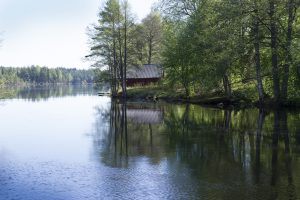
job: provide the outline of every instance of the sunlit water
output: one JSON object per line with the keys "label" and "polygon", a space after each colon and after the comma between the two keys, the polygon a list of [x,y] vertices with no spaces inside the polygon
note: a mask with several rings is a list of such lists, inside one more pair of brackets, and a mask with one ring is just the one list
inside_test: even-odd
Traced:
{"label": "sunlit water", "polygon": [[163,103],[137,103],[129,102],[125,104],[113,102],[107,97],[98,97],[96,91],[88,87],[60,87],[54,88],[11,90],[6,98],[0,101],[0,199],[40,200],[97,199],[235,199],[298,199],[300,194],[300,112],[275,112],[252,109],[243,111],[227,111],[193,105],[174,105]]}

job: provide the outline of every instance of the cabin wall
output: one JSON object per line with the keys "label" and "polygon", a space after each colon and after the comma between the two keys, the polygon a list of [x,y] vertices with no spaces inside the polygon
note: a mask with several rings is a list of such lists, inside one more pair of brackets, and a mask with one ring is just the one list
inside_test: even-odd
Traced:
{"label": "cabin wall", "polygon": [[127,86],[131,87],[137,85],[142,85],[142,86],[151,84],[156,83],[160,81],[160,78],[145,78],[141,79],[135,78],[137,79],[127,79]]}

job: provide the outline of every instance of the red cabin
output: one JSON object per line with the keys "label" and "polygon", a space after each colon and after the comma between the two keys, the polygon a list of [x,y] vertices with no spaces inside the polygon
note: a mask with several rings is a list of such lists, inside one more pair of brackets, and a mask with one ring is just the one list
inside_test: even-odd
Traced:
{"label": "red cabin", "polygon": [[163,76],[163,71],[161,67],[162,66],[151,64],[147,65],[144,65],[142,66],[129,69],[128,68],[127,77],[127,86],[142,85],[148,85],[152,83],[156,83],[160,81]]}

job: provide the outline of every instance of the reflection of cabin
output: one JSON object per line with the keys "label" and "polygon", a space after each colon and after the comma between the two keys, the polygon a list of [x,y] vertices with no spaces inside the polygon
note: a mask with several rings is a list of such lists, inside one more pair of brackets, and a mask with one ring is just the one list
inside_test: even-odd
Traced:
{"label": "reflection of cabin", "polygon": [[128,69],[127,76],[127,84],[128,86],[141,85],[147,85],[153,83],[157,83],[163,76],[163,72],[161,66],[152,64],[148,65],[144,65],[139,67],[131,68],[133,69]]}
{"label": "reflection of cabin", "polygon": [[149,109],[133,109],[129,108],[128,110],[127,108],[127,116],[130,121],[134,123],[141,124],[158,124],[162,123],[163,119],[163,112],[159,110]]}

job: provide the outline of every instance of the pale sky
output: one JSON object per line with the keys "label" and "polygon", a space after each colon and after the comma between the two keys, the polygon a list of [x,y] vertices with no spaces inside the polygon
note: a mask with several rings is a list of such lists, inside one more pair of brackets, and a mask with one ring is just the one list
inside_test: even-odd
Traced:
{"label": "pale sky", "polygon": [[[83,61],[84,56],[88,54],[88,37],[86,33],[87,26],[97,21],[97,14],[101,5],[103,5],[104,0],[0,0],[0,39],[2,39],[0,50],[0,66],[11,66],[18,67],[34,65],[53,67],[64,67],[88,68],[90,63]],[[132,10],[137,16],[139,20],[146,16],[150,12],[152,4],[157,0],[129,0]]]}

